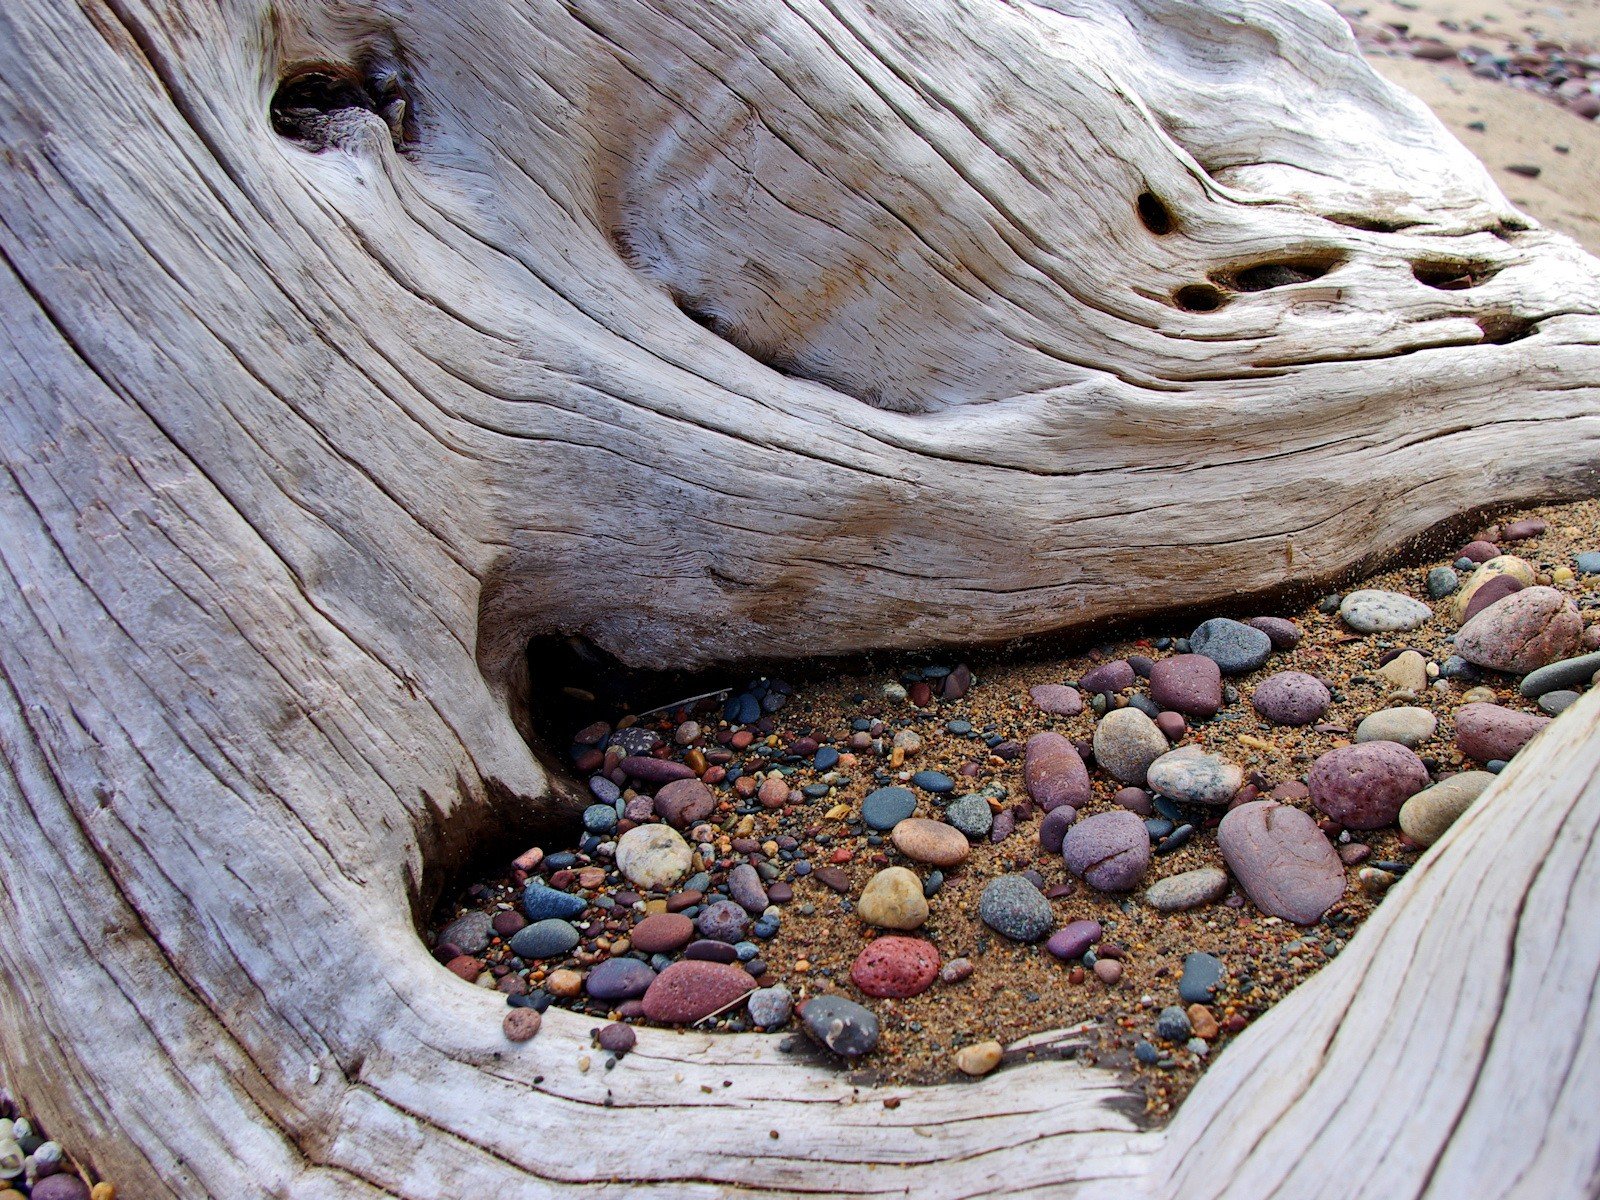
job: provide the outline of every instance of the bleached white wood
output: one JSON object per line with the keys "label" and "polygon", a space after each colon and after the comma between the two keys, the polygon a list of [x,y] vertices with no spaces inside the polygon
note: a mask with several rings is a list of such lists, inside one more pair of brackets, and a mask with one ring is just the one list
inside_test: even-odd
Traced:
{"label": "bleached white wood", "polygon": [[[1571,709],[1399,889],[1341,958],[1234,1044],[1163,1133],[1138,1132],[1119,1079],[1051,1061],[949,1088],[874,1090],[777,1052],[771,1039],[650,1032],[616,1071],[579,1070],[588,1024],[559,1012],[521,1049],[500,1040],[500,1002],[439,970],[414,935],[413,906],[484,832],[528,825],[563,802],[514,729],[522,648],[531,634],[571,631],[640,666],[993,640],[1328,576],[1476,504],[1592,492],[1600,448],[1600,268],[1564,238],[1531,228],[1421,106],[1369,74],[1331,9],[1300,3],[932,3],[474,4],[19,0],[0,8],[0,758],[0,1063],[9,1082],[128,1196],[798,1195],[1586,1195],[1592,1188],[1596,1106],[1591,1007],[1599,701]],[[275,134],[268,112],[280,79],[319,61],[397,70],[410,114],[401,151],[377,115],[337,117],[320,153]],[[1323,277],[1184,312],[1174,292],[1264,262],[1339,260]],[[1414,263],[1471,263],[1484,282],[1448,292],[1415,279]],[[1177,229],[1154,235],[1134,208],[1147,189],[1170,207]]]}

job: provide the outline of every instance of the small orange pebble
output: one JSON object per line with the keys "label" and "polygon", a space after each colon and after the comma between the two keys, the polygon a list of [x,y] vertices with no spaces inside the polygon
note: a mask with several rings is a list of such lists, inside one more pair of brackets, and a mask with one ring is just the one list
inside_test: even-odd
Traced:
{"label": "small orange pebble", "polygon": [[852,851],[847,848],[842,847],[833,851],[830,857],[830,861],[835,864],[842,864],[850,862],[853,856]]}
{"label": "small orange pebble", "polygon": [[793,970],[798,973],[805,973],[809,971],[811,966],[810,962],[805,959],[798,959],[793,966]]}

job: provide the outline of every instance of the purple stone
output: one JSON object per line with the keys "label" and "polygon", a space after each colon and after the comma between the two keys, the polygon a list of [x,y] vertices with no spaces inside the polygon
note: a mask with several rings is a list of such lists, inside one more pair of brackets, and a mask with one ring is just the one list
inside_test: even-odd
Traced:
{"label": "purple stone", "polygon": [[620,957],[607,960],[594,967],[585,978],[585,989],[592,998],[607,1001],[625,1000],[641,997],[657,975],[646,963],[630,957]]}
{"label": "purple stone", "polygon": [[1054,933],[1046,943],[1046,950],[1058,959],[1067,960],[1079,958],[1103,937],[1102,926],[1095,920],[1078,920],[1070,923]]}
{"label": "purple stone", "polygon": [[1080,687],[1091,693],[1119,692],[1133,685],[1136,675],[1134,669],[1127,661],[1119,659],[1099,665],[1084,674],[1080,680]]}
{"label": "purple stone", "polygon": [[1076,819],[1077,810],[1068,804],[1051,810],[1045,816],[1040,824],[1039,835],[1041,848],[1050,853],[1057,853],[1061,851],[1063,839],[1068,829]]}
{"label": "purple stone", "polygon": [[731,901],[718,901],[701,911],[696,920],[696,928],[703,938],[731,944],[743,940],[751,920],[744,908]]}

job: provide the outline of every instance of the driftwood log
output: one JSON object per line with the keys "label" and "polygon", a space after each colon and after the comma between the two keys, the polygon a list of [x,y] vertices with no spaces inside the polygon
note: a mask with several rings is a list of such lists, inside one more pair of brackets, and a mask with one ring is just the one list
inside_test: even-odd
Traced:
{"label": "driftwood log", "polygon": [[884,1093],[779,1057],[769,1040],[650,1031],[616,1071],[578,1071],[588,1023],[560,1012],[523,1048],[500,1039],[500,1001],[438,969],[414,932],[416,908],[480,838],[524,831],[565,803],[517,730],[530,636],[573,633],[641,667],[995,640],[1328,577],[1478,504],[1594,493],[1600,453],[1600,264],[1508,207],[1477,162],[1417,103],[1368,72],[1332,9],[1284,0],[830,0],[670,2],[11,0],[0,8],[0,750],[0,1068],[54,1130],[134,1198],[615,1195],[1581,1196],[1596,1190],[1600,861],[1600,697],[1592,694],[1542,735],[1329,967],[1232,1045],[1164,1132],[1138,1132],[1117,1077],[1044,1061],[968,1085]]}

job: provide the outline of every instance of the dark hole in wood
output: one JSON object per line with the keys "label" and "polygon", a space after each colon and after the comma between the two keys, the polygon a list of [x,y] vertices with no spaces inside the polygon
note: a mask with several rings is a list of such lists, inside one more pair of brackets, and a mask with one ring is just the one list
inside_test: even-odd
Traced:
{"label": "dark hole in wood", "polygon": [[1485,314],[1475,318],[1484,335],[1484,344],[1506,344],[1527,338],[1537,331],[1537,323],[1531,319],[1510,314]]}
{"label": "dark hole in wood", "polygon": [[1174,301],[1178,307],[1191,312],[1207,312],[1220,308],[1226,299],[1225,294],[1216,287],[1205,284],[1195,284],[1180,288],[1174,295]]}
{"label": "dark hole in wood", "polygon": [[1389,219],[1363,214],[1329,214],[1327,219],[1343,226],[1369,232],[1397,232],[1419,225],[1419,221],[1396,219]]}
{"label": "dark hole in wood", "polygon": [[1326,275],[1338,262],[1336,258],[1300,258],[1291,260],[1256,264],[1231,270],[1218,277],[1219,284],[1243,292],[1258,292],[1314,280]]}
{"label": "dark hole in wood", "polygon": [[1139,194],[1136,205],[1138,214],[1142,223],[1152,234],[1163,235],[1170,233],[1175,228],[1175,222],[1169,207],[1158,197],[1149,191]]}
{"label": "dark hole in wood", "polygon": [[1461,260],[1432,260],[1413,263],[1413,274],[1418,281],[1430,287],[1442,290],[1461,290],[1477,286],[1492,277],[1496,270],[1486,264]]}
{"label": "dark hole in wood", "polygon": [[356,128],[354,122],[371,113],[385,122],[396,150],[416,139],[409,103],[396,70],[377,64],[363,70],[348,66],[320,65],[298,71],[282,80],[269,105],[273,129],[280,135],[318,150],[338,145]]}

